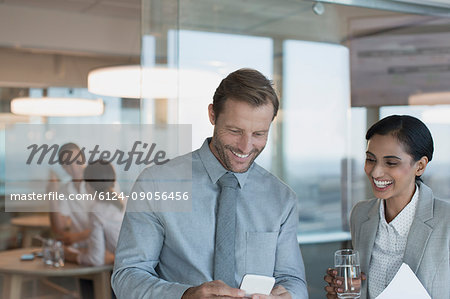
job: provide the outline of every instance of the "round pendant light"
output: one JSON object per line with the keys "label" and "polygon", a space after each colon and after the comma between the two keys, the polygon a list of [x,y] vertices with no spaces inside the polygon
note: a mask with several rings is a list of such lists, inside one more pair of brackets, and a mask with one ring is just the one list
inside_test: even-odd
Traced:
{"label": "round pendant light", "polygon": [[59,117],[76,116],[95,116],[103,114],[104,108],[103,100],[99,99],[95,100],[79,98],[50,98],[52,97],[34,98],[24,97],[22,98],[16,98],[11,101],[11,112],[18,115],[41,116],[55,116]]}

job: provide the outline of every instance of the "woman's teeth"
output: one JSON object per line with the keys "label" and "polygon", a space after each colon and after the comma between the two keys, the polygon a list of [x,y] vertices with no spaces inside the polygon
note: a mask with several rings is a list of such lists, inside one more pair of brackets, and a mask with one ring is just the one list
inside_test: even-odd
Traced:
{"label": "woman's teeth", "polygon": [[389,185],[393,183],[393,181],[392,180],[386,181],[382,181],[374,179],[373,180],[375,184],[378,188],[384,188]]}

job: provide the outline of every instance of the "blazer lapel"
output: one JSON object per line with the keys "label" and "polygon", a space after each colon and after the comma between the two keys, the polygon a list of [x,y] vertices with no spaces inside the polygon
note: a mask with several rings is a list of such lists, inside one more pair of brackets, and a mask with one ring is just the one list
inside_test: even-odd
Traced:
{"label": "blazer lapel", "polygon": [[362,271],[366,271],[366,275],[369,268],[370,259],[376,236],[376,233],[378,229],[379,221],[379,205],[382,200],[377,200],[377,202],[370,210],[368,214],[368,218],[365,222],[361,223],[361,227],[359,239],[360,240],[359,245],[360,259],[361,267]]}
{"label": "blazer lapel", "polygon": [[403,260],[416,274],[421,262],[424,252],[433,229],[433,228],[426,223],[429,220],[433,218],[433,212],[434,198],[431,189],[422,183],[419,184],[419,201],[417,205],[415,216],[408,235],[408,238]]}

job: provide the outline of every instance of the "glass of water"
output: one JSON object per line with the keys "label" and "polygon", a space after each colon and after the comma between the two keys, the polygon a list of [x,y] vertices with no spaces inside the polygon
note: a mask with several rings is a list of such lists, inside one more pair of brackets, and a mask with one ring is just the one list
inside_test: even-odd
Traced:
{"label": "glass of water", "polygon": [[339,287],[343,289],[343,293],[337,293],[338,298],[346,299],[350,299],[360,298],[361,292],[361,274],[360,269],[359,254],[356,250],[348,249],[343,249],[335,252],[335,268],[337,272],[336,278],[342,281],[342,285]]}
{"label": "glass of water", "polygon": [[64,249],[63,245],[61,241],[57,241],[54,243],[53,252],[53,266],[57,268],[65,266],[64,265]]}
{"label": "glass of water", "polygon": [[54,240],[52,239],[46,239],[43,243],[43,261],[45,265],[49,266],[53,266],[53,254]]}

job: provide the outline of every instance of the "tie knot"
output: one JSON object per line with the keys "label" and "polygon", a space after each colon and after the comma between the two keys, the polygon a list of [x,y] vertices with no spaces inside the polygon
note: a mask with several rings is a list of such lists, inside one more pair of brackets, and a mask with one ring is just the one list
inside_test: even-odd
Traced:
{"label": "tie knot", "polygon": [[238,185],[238,181],[236,177],[233,173],[229,172],[226,172],[220,179],[219,177],[218,184],[222,187],[220,188],[227,187],[228,187],[236,189]]}

